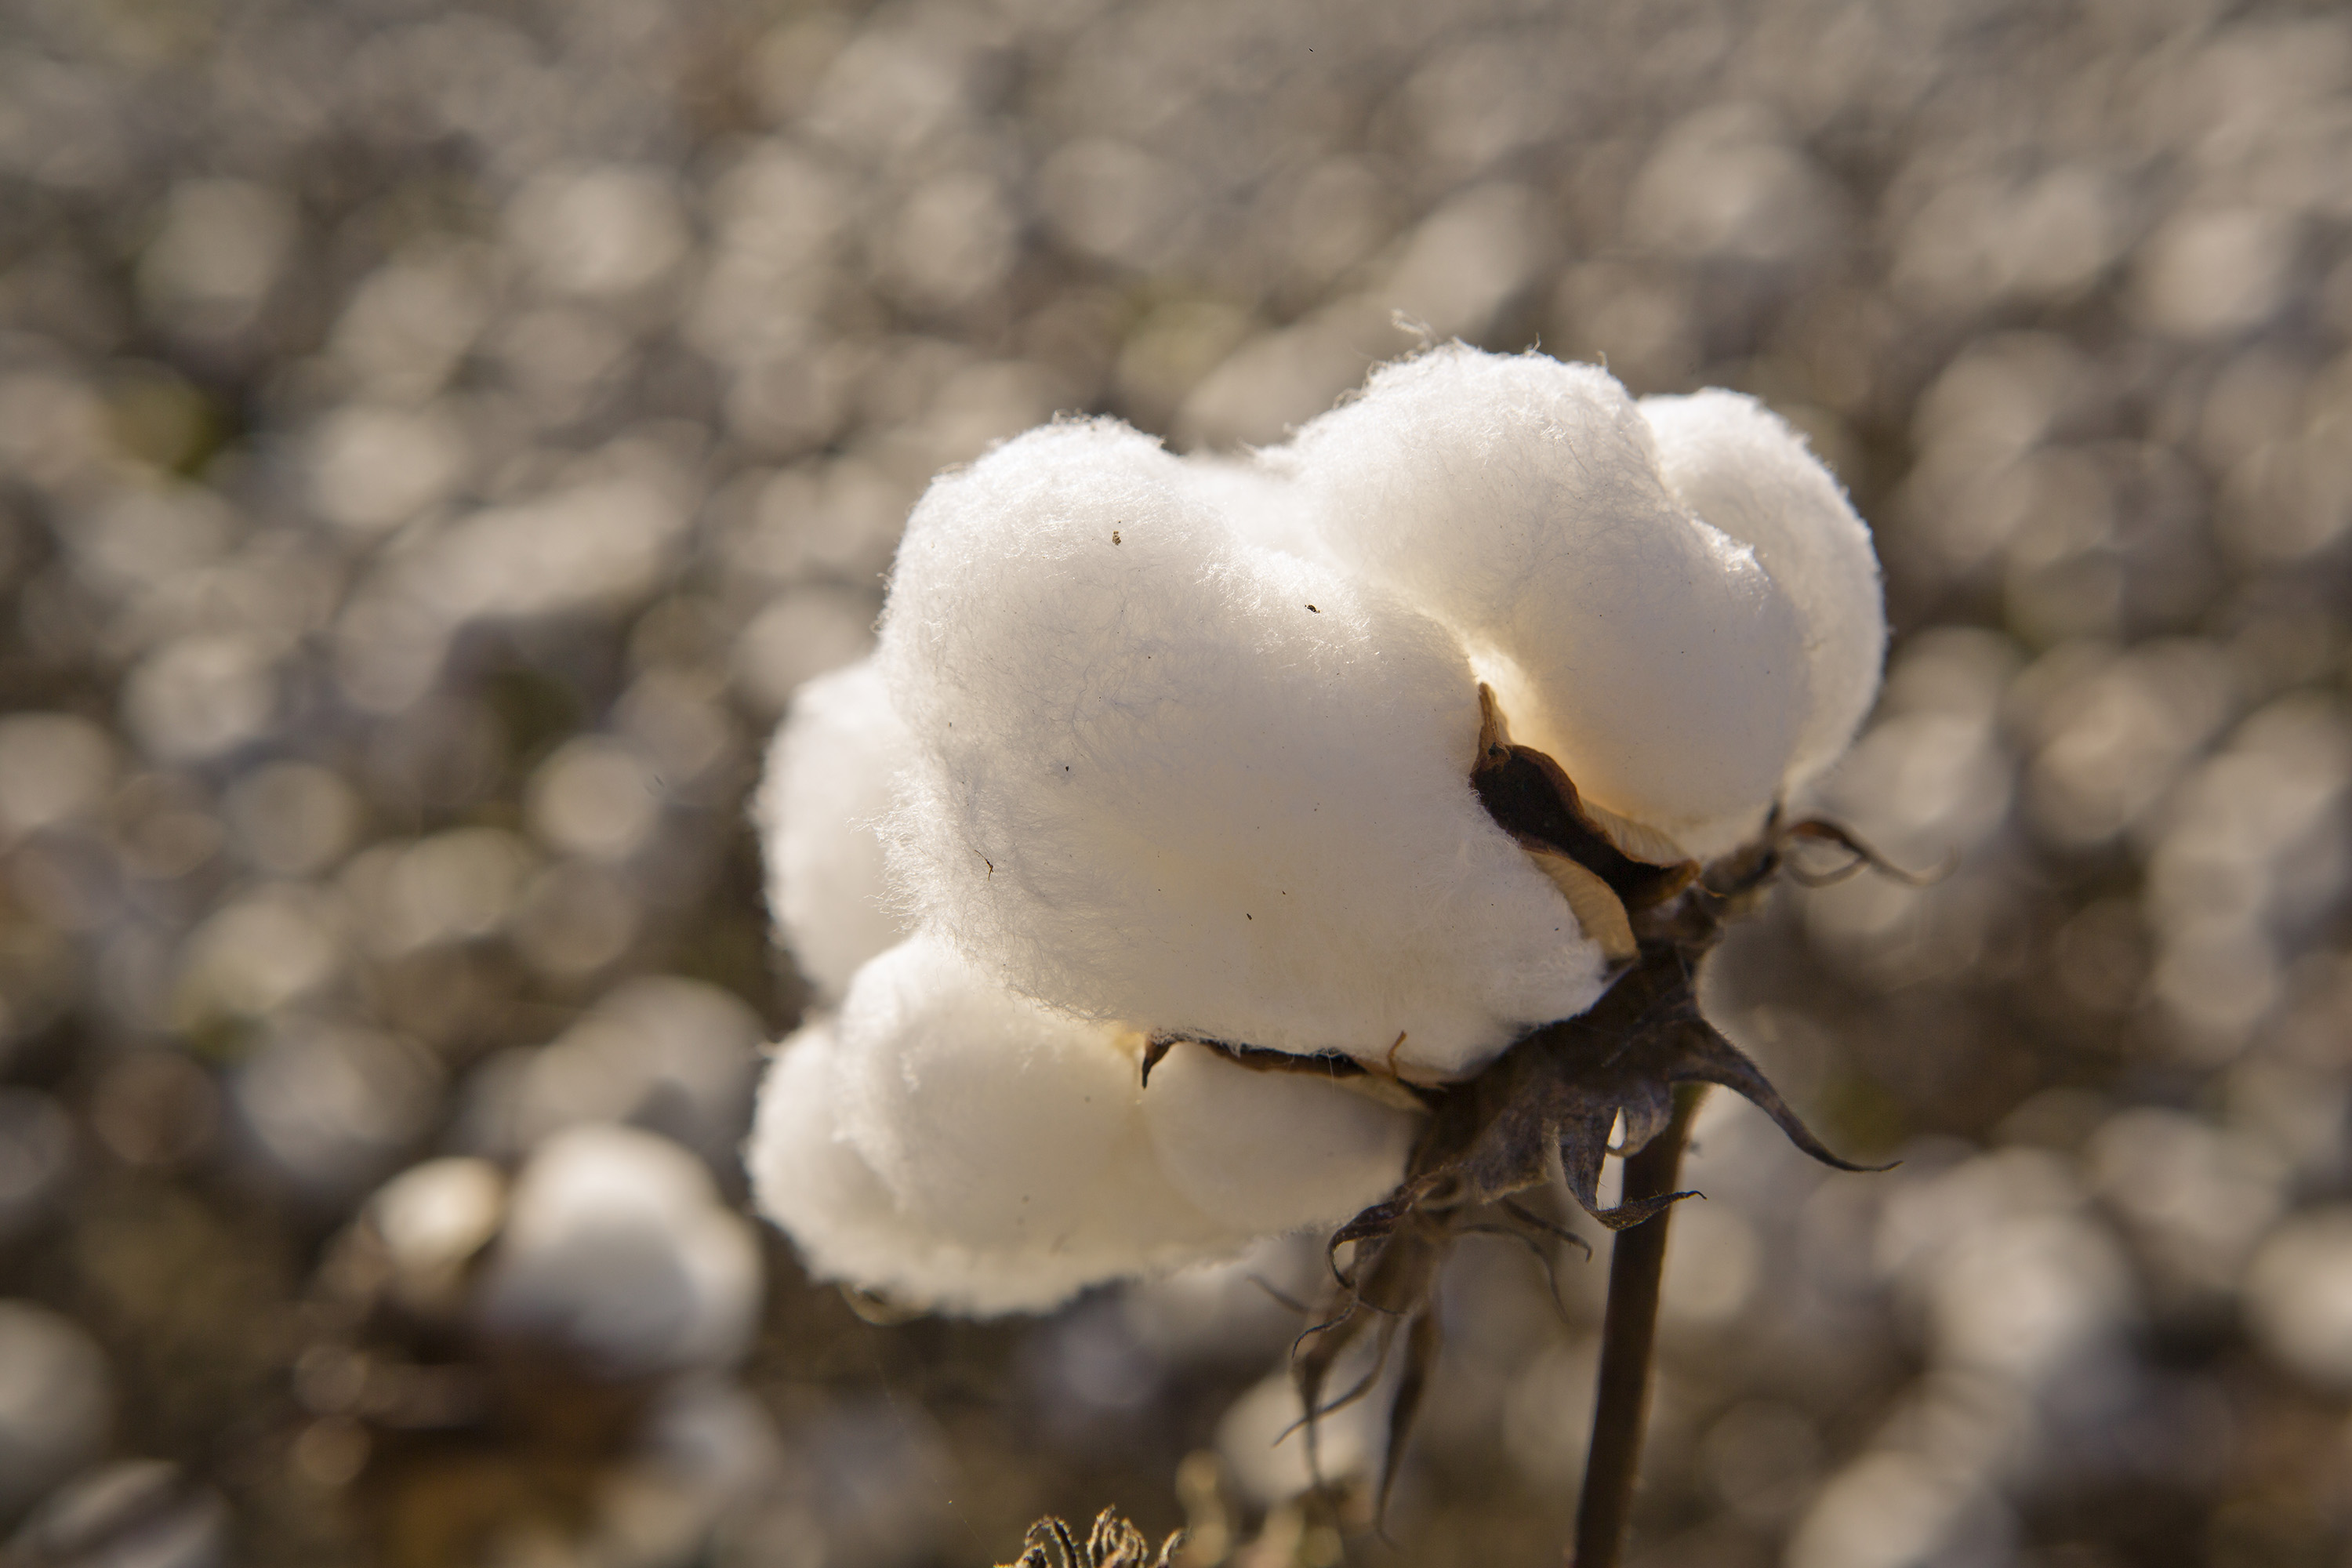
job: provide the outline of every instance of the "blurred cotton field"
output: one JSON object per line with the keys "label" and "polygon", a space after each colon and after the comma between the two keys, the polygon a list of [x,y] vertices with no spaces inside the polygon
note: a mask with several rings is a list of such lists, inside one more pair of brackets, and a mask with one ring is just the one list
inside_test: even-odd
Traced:
{"label": "blurred cotton field", "polygon": [[[1558,1309],[1521,1250],[1465,1245],[1444,1289],[1447,1350],[1381,1546],[1359,1505],[1311,1507],[1277,1366],[1300,1321],[1267,1292],[1313,1289],[1312,1242],[1003,1322],[869,1322],[746,1217],[737,1157],[761,1046],[795,1024],[808,986],[771,948],[746,802],[765,741],[798,686],[866,652],[899,524],[932,474],[1064,409],[1114,413],[1187,450],[1276,441],[1423,336],[1605,361],[1638,394],[1738,387],[1801,426],[1875,527],[1896,637],[1880,706],[1817,800],[1903,863],[1954,867],[1924,894],[1868,878],[1783,900],[1721,957],[1710,1007],[1834,1143],[1894,1173],[1824,1173],[1727,1096],[1703,1122],[1668,1270],[1661,1385],[1633,1560],[1650,1568],[2300,1568],[2352,1549],[2352,21],[2315,3],[1485,4],[967,0],[836,8],[751,0],[0,2],[0,1535],[28,1563],[979,1564],[1011,1557],[1029,1519],[1119,1504],[1154,1532],[1191,1522],[1197,1563],[1548,1562],[1581,1466],[1602,1271],[1563,1254]],[[1376,1421],[1324,1433],[1328,1468],[1380,1448]]]}

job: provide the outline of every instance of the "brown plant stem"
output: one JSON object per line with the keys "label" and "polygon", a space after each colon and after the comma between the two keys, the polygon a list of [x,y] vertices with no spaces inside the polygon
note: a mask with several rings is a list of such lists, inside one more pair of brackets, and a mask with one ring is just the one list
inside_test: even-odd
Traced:
{"label": "brown plant stem", "polygon": [[[1618,1233],[1612,1241],[1596,1405],[1570,1568],[1618,1568],[1635,1489],[1648,1401],[1662,1273],[1672,1207]],[[1683,1156],[1705,1084],[1679,1087],[1668,1127],[1624,1162],[1621,1205],[1658,1197],[1675,1192]]]}

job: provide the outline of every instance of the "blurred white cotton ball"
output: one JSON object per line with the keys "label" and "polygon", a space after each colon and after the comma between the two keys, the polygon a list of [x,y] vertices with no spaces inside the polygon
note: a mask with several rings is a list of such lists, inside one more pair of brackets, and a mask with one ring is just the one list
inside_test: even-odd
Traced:
{"label": "blurred white cotton ball", "polygon": [[83,1331],[59,1314],[25,1301],[0,1300],[0,1521],[10,1518],[72,1470],[96,1456],[105,1440],[111,1415],[110,1377],[103,1353]]}
{"label": "blurred white cotton ball", "polygon": [[1457,641],[1433,621],[1334,565],[1257,546],[1223,503],[1234,493],[1132,430],[1107,421],[1039,428],[935,483],[910,520],[885,618],[881,662],[918,750],[893,844],[906,888],[974,960],[1028,993],[1088,1015],[1290,1051],[1339,1050],[1442,1075],[1475,1068],[1529,1025],[1580,1012],[1601,993],[1602,962],[1558,893],[1465,788],[1479,727],[1475,678]]}
{"label": "blurred white cotton ball", "polygon": [[64,713],[21,713],[0,720],[0,842],[61,822],[94,806],[112,782],[118,766],[114,748],[106,732],[89,720]]}
{"label": "blurred white cotton ball", "polygon": [[515,505],[485,510],[454,524],[429,542],[412,568],[420,602],[452,623],[478,617],[524,620],[577,613],[626,604],[648,590],[665,565],[688,519],[675,498],[651,483],[630,477],[588,482]]}
{"label": "blurred white cotton ball", "polygon": [[180,762],[205,760],[260,736],[270,725],[278,705],[278,680],[270,650],[247,637],[227,632],[184,637],[163,647],[136,668],[124,684],[122,705],[131,730],[149,752],[163,760]]}
{"label": "blurred white cotton ball", "polygon": [[1327,542],[1353,566],[1430,611],[1455,630],[1500,695],[1516,739],[1555,755],[1582,791],[1612,811],[1670,833],[1700,856],[1721,851],[1741,838],[1781,790],[1813,704],[1804,616],[1751,546],[1688,510],[1664,478],[1652,426],[1622,386],[1601,369],[1535,356],[1499,357],[1453,345],[1376,371],[1361,396],[1311,423],[1296,442]]}
{"label": "blurred white cotton ball", "polygon": [[2257,1343],[2294,1373],[2331,1391],[2352,1387],[2352,1206],[2334,1205],[2294,1215],[2271,1234],[2256,1255],[2245,1283],[2245,1311]]}
{"label": "blurred white cotton ball", "polygon": [[129,1568],[225,1568],[228,1561],[229,1509],[216,1491],[187,1480],[174,1465],[157,1460],[124,1460],[103,1464],[76,1477],[45,1500],[10,1541],[11,1561]]}
{"label": "blurred white cotton ball", "polygon": [[279,278],[298,237],[297,218],[284,195],[267,187],[234,180],[195,179],[176,184],[164,205],[161,228],[140,258],[137,282],[149,315],[174,331],[199,338],[228,338],[248,327]]}
{"label": "blurred white cotton ball", "polygon": [[1315,1466],[1310,1468],[1305,1432],[1300,1426],[1302,1406],[1295,1379],[1286,1368],[1271,1374],[1244,1393],[1226,1412],[1216,1429],[1216,1447],[1243,1494],[1262,1507],[1284,1503],[1319,1484],[1342,1480],[1362,1469],[1380,1437],[1380,1413],[1385,1406],[1378,1397],[1359,1400],[1317,1421]]}
{"label": "blurred white cotton ball", "polygon": [[685,255],[688,239],[676,191],[663,172],[650,167],[607,166],[541,174],[518,192],[508,208],[509,226],[515,242],[553,288],[568,293],[605,298],[625,295],[660,279]]}
{"label": "blurred white cotton ball", "polygon": [[302,1203],[330,1206],[360,1192],[425,1131],[440,1104],[442,1079],[438,1065],[422,1047],[404,1037],[357,1026],[293,1022],[278,1028],[268,1042],[239,1065],[231,1082],[234,1103],[255,1147]]}
{"label": "blurred white cotton ball", "polygon": [[322,421],[311,437],[309,462],[312,498],[321,516],[340,527],[368,534],[395,527],[447,496],[463,479],[467,457],[464,433],[446,412],[432,407],[417,410],[360,405],[341,409]]}
{"label": "blurred white cotton ball", "polygon": [[762,1028],[760,1018],[740,998],[708,983],[670,975],[640,975],[619,984],[555,1040],[529,1058],[516,1090],[513,1132],[519,1142],[529,1146],[561,1128],[585,1121],[628,1122],[660,1133],[702,1154],[715,1165],[730,1162],[742,1131]]}
{"label": "blurred white cotton ball", "polygon": [[753,810],[764,846],[769,904],[782,940],[822,997],[839,998],[860,965],[899,942],[905,928],[887,899],[881,822],[891,808],[894,779],[911,758],[910,740],[892,704],[878,665],[869,658],[807,682],[797,692],[772,750]]}
{"label": "blurred white cotton ball", "polygon": [[451,1315],[460,1302],[466,1266],[497,1234],[505,1215],[507,1181],[497,1166],[481,1158],[452,1157],[424,1162],[391,1180],[368,1201],[363,1214],[383,1243],[391,1265],[391,1291],[410,1310],[434,1316]]}
{"label": "blurred white cotton ball", "polygon": [[481,1279],[477,1308],[483,1326],[500,1336],[531,1337],[562,1345],[610,1375],[625,1376],[731,1364],[749,1348],[761,1290],[756,1243],[744,1222],[719,1204],[707,1172],[693,1154],[654,1134],[607,1125],[585,1125],[559,1133],[541,1145],[515,1180],[506,1226]]}
{"label": "blurred white cotton ball", "polygon": [[633,747],[605,737],[583,734],[564,743],[534,773],[527,790],[526,818],[535,836],[557,850],[604,861],[623,861],[636,852],[655,832],[664,807],[658,780]]}

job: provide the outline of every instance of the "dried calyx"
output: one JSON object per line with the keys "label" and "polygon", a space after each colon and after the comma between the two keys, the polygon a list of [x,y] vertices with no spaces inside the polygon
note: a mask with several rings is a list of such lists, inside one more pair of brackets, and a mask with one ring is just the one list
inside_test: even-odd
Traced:
{"label": "dried calyx", "polygon": [[[1703,1016],[1693,984],[1700,961],[1781,873],[1814,885],[1869,865],[1906,879],[1843,828],[1818,821],[1782,824],[1776,810],[1754,841],[1701,868],[1654,835],[1626,827],[1585,804],[1554,759],[1513,742],[1492,692],[1481,687],[1484,728],[1471,782],[1494,819],[1554,877],[1584,925],[1622,967],[1602,999],[1588,1012],[1533,1029],[1471,1079],[1412,1090],[1431,1112],[1397,1189],[1336,1230],[1328,1243],[1338,1288],[1334,1310],[1305,1335],[1296,1369],[1309,1424],[1368,1393],[1400,1331],[1407,1357],[1394,1396],[1382,1495],[1392,1479],[1440,1340],[1432,1298],[1452,1242],[1461,1234],[1506,1233],[1535,1244],[1544,1235],[1587,1246],[1521,1200],[1562,1181],[1586,1212],[1613,1230],[1642,1224],[1689,1193],[1664,1193],[1603,1208],[1597,1191],[1604,1155],[1636,1153],[1668,1126],[1678,1085],[1719,1084],[1755,1103],[1809,1156],[1844,1172],[1880,1169],[1843,1160],[1817,1140],[1756,1066]],[[1375,1372],[1336,1399],[1326,1396],[1332,1371],[1370,1324],[1379,1335]],[[1791,866],[1793,846],[1827,842],[1846,858],[1827,873]],[[1608,1142],[1622,1121],[1622,1144]]]}

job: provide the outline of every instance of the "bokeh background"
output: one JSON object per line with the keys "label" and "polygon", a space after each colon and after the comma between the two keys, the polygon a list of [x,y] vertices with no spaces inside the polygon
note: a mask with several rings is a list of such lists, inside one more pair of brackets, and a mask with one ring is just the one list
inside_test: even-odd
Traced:
{"label": "bokeh background", "polygon": [[[1884,703],[1822,802],[1905,862],[1958,867],[1925,893],[1869,878],[1780,900],[1712,975],[1715,1010],[1841,1147],[1904,1163],[1870,1177],[1812,1169],[1743,1106],[1712,1108],[1675,1233],[1660,1395],[1633,1561],[1643,1568],[2291,1568],[2352,1562],[2352,17],[2293,0],[1647,0],[1419,5],[1404,0],[906,0],[860,10],[742,0],[0,0],[0,1533],[27,1563],[968,1565],[1010,1559],[1030,1518],[1118,1503],[1155,1532],[1192,1520],[1197,1563],[1552,1562],[1580,1468],[1601,1269],[1562,1256],[1559,1309],[1523,1252],[1466,1243],[1446,1288],[1447,1357],[1381,1542],[1361,1500],[1306,1505],[1273,1372],[1298,1321],[1244,1275],[1306,1288],[1313,1247],[1003,1323],[871,1321],[745,1221],[734,1159],[760,1046],[791,1026],[803,988],[768,943],[744,797],[794,685],[866,647],[897,528],[930,474],[1058,410],[1112,411],[1188,448],[1275,439],[1423,334],[1605,361],[1637,391],[1742,387],[1801,426],[1876,528],[1897,635]],[[1327,1436],[1335,1469],[1378,1426]]]}

